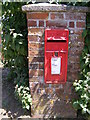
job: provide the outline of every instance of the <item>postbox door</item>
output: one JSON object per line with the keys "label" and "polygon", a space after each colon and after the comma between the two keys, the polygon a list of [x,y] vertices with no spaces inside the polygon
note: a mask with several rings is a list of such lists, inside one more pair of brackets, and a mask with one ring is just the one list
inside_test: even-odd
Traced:
{"label": "postbox door", "polygon": [[[66,29],[46,29],[45,32],[45,82],[48,83],[64,83],[66,82],[67,70],[67,66],[68,50],[68,41],[69,31]],[[58,57],[57,55],[53,55],[56,53],[58,52]]]}
{"label": "postbox door", "polygon": [[67,54],[63,52],[62,54],[60,51],[58,56],[54,56],[53,53],[54,52],[46,52],[46,62],[47,60],[45,67],[46,65],[45,74],[46,72],[45,77],[46,81],[44,82],[49,83],[64,83],[66,80],[66,76],[67,70],[66,72],[67,68],[67,64],[66,66],[67,60],[66,62],[67,58]]}

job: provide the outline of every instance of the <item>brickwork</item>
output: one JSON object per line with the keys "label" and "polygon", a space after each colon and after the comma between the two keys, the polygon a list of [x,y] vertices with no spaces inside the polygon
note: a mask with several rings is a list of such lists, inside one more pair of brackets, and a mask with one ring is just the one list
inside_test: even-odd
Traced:
{"label": "brickwork", "polygon": [[[0,66],[1,64],[1,35],[0,37]],[[0,32],[0,34],[1,34],[1,33]]]}
{"label": "brickwork", "polygon": [[[37,12],[37,10],[34,10],[30,12],[29,9],[30,7],[26,8],[28,9],[27,13],[28,33],[28,58],[29,64],[28,62],[29,68],[29,81],[31,93],[33,101],[31,109],[33,117],[54,117],[71,118],[75,118],[77,115],[76,111],[73,109],[71,101],[72,101],[72,98],[76,97],[72,84],[75,79],[78,79],[78,74],[80,71],[80,55],[82,51],[84,45],[84,41],[82,38],[82,32],[85,27],[85,25],[86,13],[76,11],[74,12],[72,11],[68,12],[68,10],[62,11],[60,8],[60,11],[55,11],[51,10],[51,6],[52,7],[50,4],[50,11],[49,11],[46,6],[46,11],[43,12],[43,9]],[[67,82],[64,84],[45,84],[44,79],[44,32],[46,28],[65,28],[69,29],[70,34],[69,35],[69,43],[68,50],[69,48],[68,57],[68,63]]]}
{"label": "brickwork", "polygon": [[2,45],[1,40],[1,15],[0,18],[0,66],[1,64],[1,49]]}

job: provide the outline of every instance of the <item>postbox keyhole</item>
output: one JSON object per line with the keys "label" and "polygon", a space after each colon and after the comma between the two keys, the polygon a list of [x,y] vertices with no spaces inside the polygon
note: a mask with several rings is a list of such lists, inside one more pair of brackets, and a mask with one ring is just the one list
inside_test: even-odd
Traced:
{"label": "postbox keyhole", "polygon": [[55,56],[58,57],[58,52],[55,52]]}

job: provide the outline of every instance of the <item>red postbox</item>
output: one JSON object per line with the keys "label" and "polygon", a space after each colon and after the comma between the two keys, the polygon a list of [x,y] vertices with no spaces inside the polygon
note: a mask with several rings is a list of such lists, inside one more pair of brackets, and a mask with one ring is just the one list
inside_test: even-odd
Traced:
{"label": "red postbox", "polygon": [[55,83],[53,84],[60,83],[64,83],[66,82],[67,72],[67,67],[68,51],[68,45],[69,33],[68,29],[46,29],[45,32],[45,66],[44,64],[45,70],[44,75],[45,79],[45,83]]}

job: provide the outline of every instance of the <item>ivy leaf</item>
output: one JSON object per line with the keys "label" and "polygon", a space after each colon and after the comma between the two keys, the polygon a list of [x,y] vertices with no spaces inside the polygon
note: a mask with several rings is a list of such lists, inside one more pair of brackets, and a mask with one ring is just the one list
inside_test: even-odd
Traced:
{"label": "ivy leaf", "polygon": [[89,54],[90,52],[90,46],[88,46]]}
{"label": "ivy leaf", "polygon": [[19,44],[16,44],[16,51],[19,52],[20,46]]}
{"label": "ivy leaf", "polygon": [[30,106],[28,105],[26,105],[26,107],[29,111]]}
{"label": "ivy leaf", "polygon": [[16,38],[18,34],[17,33],[13,33],[13,38]]}
{"label": "ivy leaf", "polygon": [[[88,45],[86,46],[90,45],[90,39],[88,37],[87,39],[86,37],[85,42],[85,43]],[[89,46],[89,47],[90,47],[90,46]]]}
{"label": "ivy leaf", "polygon": [[87,29],[83,30],[82,35],[83,38],[85,38],[87,34],[87,30],[85,30]]}
{"label": "ivy leaf", "polygon": [[90,110],[88,109],[87,110],[87,111],[90,115]]}
{"label": "ivy leaf", "polygon": [[76,102],[73,102],[73,107],[76,109],[80,108],[79,103],[78,105],[78,101],[74,101]]}
{"label": "ivy leaf", "polygon": [[28,102],[31,102],[32,100],[32,98],[28,98]]}
{"label": "ivy leaf", "polygon": [[8,34],[6,35],[5,36],[5,40],[7,47],[10,40],[10,35]]}
{"label": "ivy leaf", "polygon": [[90,23],[87,23],[87,28],[90,28]]}
{"label": "ivy leaf", "polygon": [[81,61],[80,65],[81,69],[83,69],[84,63],[84,61]]}
{"label": "ivy leaf", "polygon": [[83,51],[86,53],[88,53],[88,48],[89,47],[85,46]]}
{"label": "ivy leaf", "polygon": [[85,64],[89,62],[89,58],[86,58],[85,63]]}
{"label": "ivy leaf", "polygon": [[15,43],[11,43],[11,46],[12,50],[16,51],[15,50]]}
{"label": "ivy leaf", "polygon": [[88,109],[84,108],[82,110],[82,114],[85,114],[87,110]]}

